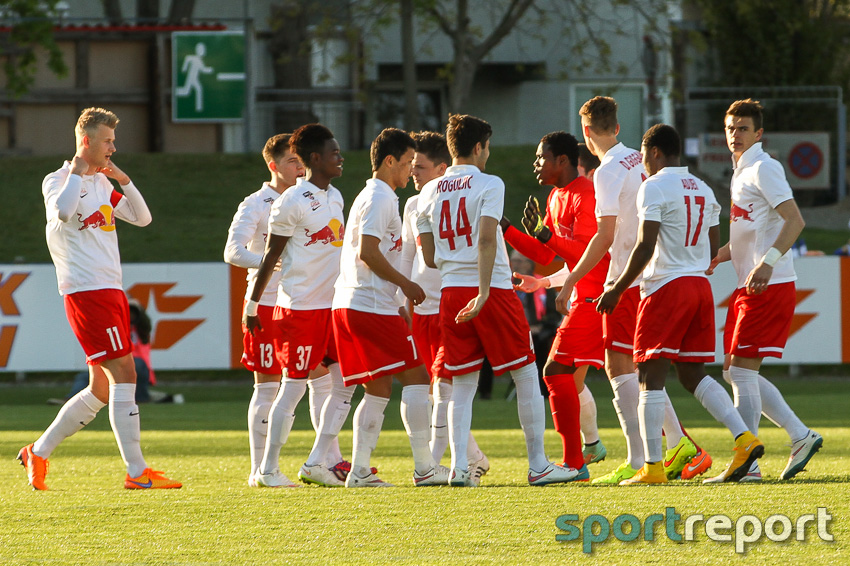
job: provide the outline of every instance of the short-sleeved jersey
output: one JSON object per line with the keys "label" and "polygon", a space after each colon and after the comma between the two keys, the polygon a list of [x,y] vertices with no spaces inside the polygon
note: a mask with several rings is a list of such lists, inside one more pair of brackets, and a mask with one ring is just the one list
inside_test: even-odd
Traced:
{"label": "short-sleeved jersey", "polygon": [[[420,232],[432,232],[435,243],[435,262],[442,276],[442,288],[453,287],[478,287],[478,243],[481,217],[490,217],[499,220],[503,214],[505,189],[503,181],[498,177],[481,172],[475,165],[455,165],[448,168],[444,176],[431,181],[423,187],[419,202],[419,216],[417,223]],[[502,233],[496,229],[497,247],[491,282],[491,288],[512,289],[510,264]]]}
{"label": "short-sleeved jersey", "polygon": [[[590,241],[597,231],[594,188],[590,180],[583,177],[578,177],[565,187],[555,187],[548,196],[546,215],[543,222],[551,231],[551,237],[545,244],[513,227],[505,231],[505,238],[507,242],[525,256],[540,264],[547,265],[557,256],[562,257],[570,269],[574,268],[584,253]],[[576,284],[575,289],[578,297],[598,297],[602,292],[609,265],[609,256],[607,252],[603,259],[584,277]]]}
{"label": "short-sleeved jersey", "polygon": [[[48,248],[56,268],[60,295],[100,289],[122,289],[122,274],[116,227],[116,218],[123,218],[121,211],[126,204],[126,198],[114,189],[108,178],[102,173],[80,176],[70,174],[70,162],[65,162],[62,168],[46,176],[43,181],[42,189],[46,210],[46,236]],[[58,217],[56,201],[60,192],[67,182],[68,186],[79,187],[79,197],[76,209],[69,221],[64,222]]]}
{"label": "short-sleeved jersey", "polygon": [[368,235],[379,239],[379,250],[396,270],[400,267],[402,244],[402,223],[399,213],[399,202],[395,191],[382,180],[368,179],[364,188],[355,199],[349,213],[339,266],[339,275],[334,286],[333,309],[345,308],[382,315],[397,315],[402,302],[397,298],[397,286],[374,273],[359,257],[359,242],[361,235]]}
{"label": "short-sleeved jersey", "polygon": [[[267,238],[269,217],[272,205],[280,194],[266,182],[261,189],[247,196],[239,205],[230,226],[225,249],[230,251],[235,258],[229,262],[239,267],[247,268],[248,272],[247,276],[248,286],[245,299],[250,300],[250,293],[263,257]],[[278,291],[278,285],[281,275],[279,271],[273,271],[259,303],[266,306],[274,306]]]}
{"label": "short-sleeved jersey", "polygon": [[638,217],[644,221],[660,222],[658,238],[654,253],[643,274],[641,293],[642,297],[648,296],[672,280],[683,276],[704,277],[712,259],[708,234],[709,228],[719,224],[720,207],[711,189],[703,182],[689,173],[687,167],[665,167],[641,184],[637,197]]}
{"label": "short-sleeved jersey", "polygon": [[281,276],[276,306],[292,310],[310,310],[331,308],[334,293],[333,286],[339,273],[341,253],[345,234],[342,194],[330,184],[326,191],[300,177],[294,186],[287,190],[273,203],[269,221],[269,230],[271,234],[289,237],[281,257]]}
{"label": "short-sleeved jersey", "polygon": [[[733,163],[734,169],[731,185],[732,204],[730,214],[730,249],[732,263],[738,277],[738,288],[744,287],[749,274],[773,245],[784,224],[784,220],[775,208],[782,203],[794,197],[781,164],[764,151],[759,141],[742,154],[737,164]],[[784,283],[797,280],[790,251],[775,263],[769,284]]]}
{"label": "short-sleeved jersey", "polygon": [[422,249],[418,242],[418,229],[416,225],[418,214],[418,206],[419,195],[414,195],[408,199],[405,205],[403,215],[401,269],[402,274],[419,284],[427,296],[421,304],[413,306],[414,312],[420,315],[435,315],[439,313],[439,307],[441,292],[441,279],[439,270],[429,267],[425,264]]}
{"label": "short-sleeved jersey", "polygon": [[[616,228],[613,242],[610,248],[610,262],[606,281],[608,285],[613,284],[626,267],[628,259],[637,240],[638,224],[636,201],[637,191],[643,181],[647,178],[640,153],[619,143],[606,152],[594,174],[594,186],[596,194],[596,217],[616,216]],[[633,285],[640,283],[639,277]]]}

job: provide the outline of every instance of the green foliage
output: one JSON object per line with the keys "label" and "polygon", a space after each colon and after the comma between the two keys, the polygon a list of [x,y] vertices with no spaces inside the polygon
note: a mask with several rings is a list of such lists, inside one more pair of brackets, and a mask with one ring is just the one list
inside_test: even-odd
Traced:
{"label": "green foliage", "polygon": [[816,0],[696,0],[701,9],[709,43],[716,54],[719,66],[717,80],[719,84],[730,86],[833,85],[847,64],[848,47],[846,41],[848,0],[834,0],[827,2]]}
{"label": "green foliage", "polygon": [[58,0],[0,0],[0,11],[6,20],[12,24],[8,37],[8,41],[0,44],[0,56],[5,56],[3,67],[7,82],[6,89],[16,97],[25,93],[32,87],[37,64],[37,50],[42,49],[46,52],[48,68],[58,76],[65,76],[68,71],[61,52],[54,39],[53,32],[54,23],[52,17]]}

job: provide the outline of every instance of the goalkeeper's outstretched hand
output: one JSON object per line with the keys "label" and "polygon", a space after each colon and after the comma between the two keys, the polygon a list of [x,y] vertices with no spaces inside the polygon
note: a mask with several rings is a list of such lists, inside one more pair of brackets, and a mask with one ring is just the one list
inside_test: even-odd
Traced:
{"label": "goalkeeper's outstretched hand", "polygon": [[540,213],[539,204],[537,200],[534,196],[530,196],[525,208],[522,223],[527,233],[532,236],[545,243],[551,238],[552,234],[548,227],[543,223],[543,219]]}

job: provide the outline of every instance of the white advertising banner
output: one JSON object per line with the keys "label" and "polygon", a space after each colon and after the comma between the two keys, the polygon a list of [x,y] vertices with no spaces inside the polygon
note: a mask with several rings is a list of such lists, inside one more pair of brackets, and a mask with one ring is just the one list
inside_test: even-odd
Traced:
{"label": "white advertising banner", "polygon": [[[141,303],[152,321],[151,360],[155,369],[205,369],[230,367],[230,286],[228,265],[212,263],[186,264],[163,263],[159,264],[124,264],[123,269],[125,291]],[[63,371],[85,368],[85,356],[66,320],[62,298],[58,293],[54,266],[48,264],[13,264],[0,266],[0,371]]]}

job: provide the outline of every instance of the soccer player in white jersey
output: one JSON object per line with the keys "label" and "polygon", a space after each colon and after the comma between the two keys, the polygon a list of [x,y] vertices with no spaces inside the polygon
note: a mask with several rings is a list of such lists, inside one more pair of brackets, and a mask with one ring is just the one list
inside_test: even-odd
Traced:
{"label": "soccer player in white jersey", "polygon": [[[115,113],[101,108],[87,108],[81,113],[75,128],[76,154],[58,170],[46,176],[42,186],[47,218],[46,234],[48,247],[56,268],[59,289],[70,325],[85,353],[90,375],[89,386],[67,401],[52,423],[37,440],[21,449],[17,457],[26,468],[30,485],[36,490],[46,490],[45,478],[50,454],[66,438],[82,430],[108,402],[110,423],[127,470],[123,486],[128,489],[179,488],[181,484],[148,467],[141,450],[139,409],[135,401],[136,375],[130,338],[129,305],[123,290],[116,226],[116,218],[138,226],[147,226],[151,221],[151,215],[143,197],[131,180],[110,158],[115,151],[115,129],[119,121]],[[116,191],[109,179],[117,181],[123,192]]]}
{"label": "soccer player in white jersey", "polygon": [[[556,301],[559,311],[566,313],[575,284],[588,274],[609,251],[611,257],[605,286],[610,286],[622,272],[636,240],[638,224],[636,197],[639,186],[646,177],[640,153],[618,142],[617,105],[613,98],[598,96],[586,102],[580,110],[582,130],[587,146],[601,161],[594,174],[594,184],[598,230],[570,274],[566,269],[549,277],[551,287],[564,283]],[[624,295],[617,310],[604,315],[605,368],[614,393],[613,401],[626,441],[628,453],[626,461],[609,474],[594,479],[592,483],[616,485],[636,474],[644,462],[643,445],[638,424],[637,408],[639,392],[638,378],[632,357],[640,279],[639,275]],[[688,478],[706,471],[711,464],[710,456],[699,450],[683,431],[672,405],[667,397],[664,429],[668,448],[664,463],[670,476]]]}
{"label": "soccer player in white jersey", "polygon": [[[401,273],[421,286],[427,298],[419,305],[410,305],[411,328],[415,343],[432,378],[433,405],[431,419],[431,435],[430,446],[434,460],[439,464],[448,445],[448,407],[451,397],[452,383],[450,374],[445,370],[439,315],[440,291],[441,281],[439,271],[425,264],[418,238],[417,220],[419,195],[414,195],[406,201],[403,214]],[[421,191],[425,184],[443,175],[452,161],[444,136],[435,132],[421,132],[412,136],[416,143],[412,174],[416,191]],[[471,433],[468,445],[468,460],[475,476],[479,478],[489,471],[490,465]]]}
{"label": "soccer player in white jersey", "polygon": [[467,448],[479,371],[486,355],[496,376],[510,370],[516,386],[519,418],[525,436],[529,461],[528,481],[532,486],[572,481],[578,474],[577,470],[554,465],[545,456],[543,444],[545,412],[529,327],[521,302],[512,288],[510,265],[499,222],[503,215],[505,188],[501,178],[483,173],[490,153],[489,145],[492,129],[486,121],[467,115],[450,115],[446,136],[453,163],[443,177],[433,180],[423,188],[419,206],[420,215],[417,221],[425,262],[439,268],[442,277],[441,318],[446,369],[453,375],[453,388],[449,416],[452,469],[450,484],[456,486],[478,486],[477,478],[468,467]]}
{"label": "soccer player in white jersey", "polygon": [[[343,199],[339,191],[331,185],[331,180],[341,175],[343,160],[332,132],[320,124],[308,124],[297,129],[289,140],[290,148],[305,164],[306,174],[272,203],[268,225],[268,236],[262,260],[254,282],[249,285],[244,321],[247,330],[255,335],[263,329],[264,322],[258,314],[260,301],[279,260],[281,275],[271,324],[278,326],[275,351],[286,374],[268,413],[268,431],[262,457],[254,478],[258,485],[264,487],[297,487],[279,468],[279,456],[293,425],[296,407],[306,391],[311,373],[323,362],[329,367],[331,378],[320,372],[328,387],[322,388],[322,398],[311,403],[311,416],[318,434],[323,406],[329,401],[335,375],[338,389],[342,389],[341,378],[334,362],[336,358],[331,338],[330,309],[333,292],[332,284],[337,275],[341,242],[343,235]],[[322,477],[314,483],[341,485],[323,459],[314,469]]]}
{"label": "soccer player in white jersey", "polygon": [[[821,435],[805,426],[772,383],[758,373],[764,357],[781,357],[787,340],[796,302],[794,282],[796,278],[791,255],[788,251],[803,229],[804,223],[781,164],[762,150],[762,105],[748,98],[734,102],[726,112],[725,127],[728,147],[732,153],[734,171],[731,184],[730,242],[721,248],[712,268],[719,262],[731,260],[738,278],[738,285],[729,302],[724,335],[724,379],[732,385],[736,406],[752,432],[757,433],[761,413],[786,431],[792,442],[791,454],[780,479],[790,479],[800,472],[824,443]],[[750,480],[761,480],[761,472],[756,462],[746,477]]]}
{"label": "soccer player in white jersey", "polygon": [[639,188],[637,206],[640,223],[636,243],[618,280],[599,299],[597,307],[600,312],[611,313],[639,274],[643,271],[634,344],[634,359],[638,366],[640,385],[639,418],[646,462],[633,477],[623,480],[622,485],[665,483],[667,479],[663,462],[662,435],[666,401],[664,383],[672,360],[680,381],[718,421],[727,426],[735,439],[735,456],[723,475],[723,481],[739,481],[747,472],[751,464],[764,453],[764,446],[748,429],[723,387],[705,373],[704,363],[714,361],[714,303],[710,285],[704,272],[719,248],[719,206],[711,189],[680,165],[680,138],[672,126],[657,124],[644,133],[641,150],[644,167],[650,176]]}
{"label": "soccer player in white jersey", "polygon": [[[249,285],[245,300],[250,300],[250,287],[261,264],[268,234],[268,221],[273,202],[287,189],[295,184],[297,178],[304,176],[304,168],[299,157],[289,149],[290,134],[277,134],[267,140],[261,153],[272,178],[259,189],[246,197],[238,207],[228,232],[224,253],[225,262],[248,270],[247,278]],[[252,333],[243,325],[243,346],[242,365],[254,373],[254,391],[248,407],[248,424],[251,467],[248,480],[250,486],[257,486],[255,475],[259,467],[265,447],[269,411],[280,386],[282,368],[274,350],[275,340],[280,340],[280,328],[271,322],[281,273],[277,270],[271,276],[259,303],[258,312],[262,328]]]}
{"label": "soccer player in white jersey", "polygon": [[447,484],[448,469],[435,463],[429,447],[429,379],[406,322],[400,313],[401,301],[397,299],[397,288],[416,306],[426,299],[422,288],[399,272],[402,243],[402,226],[396,189],[404,187],[410,178],[416,142],[404,131],[388,127],[375,138],[370,149],[373,176],[355,199],[350,209],[333,301],[333,327],[342,373],[347,386],[364,385],[365,394],[355,413],[352,466],[345,483],[346,487],[385,487],[391,485],[379,478],[370,468],[370,456],[377,442],[395,376],[402,383],[401,416],[412,447],[414,462],[413,482],[415,486]]}

